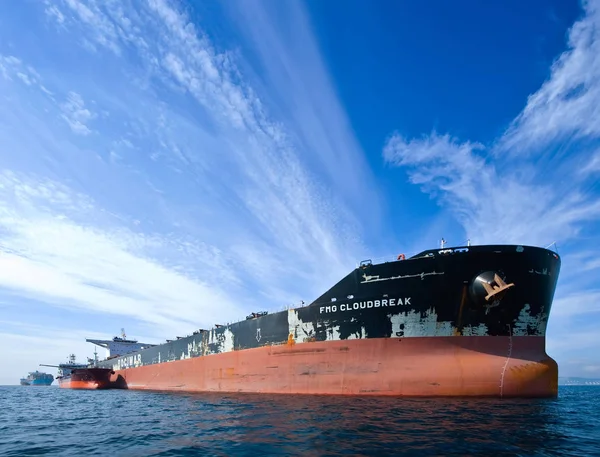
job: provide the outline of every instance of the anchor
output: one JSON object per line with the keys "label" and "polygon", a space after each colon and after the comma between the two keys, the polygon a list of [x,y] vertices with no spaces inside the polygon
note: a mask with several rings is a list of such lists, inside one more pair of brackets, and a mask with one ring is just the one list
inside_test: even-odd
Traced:
{"label": "anchor", "polygon": [[488,294],[485,298],[486,301],[490,301],[491,298],[500,301],[505,293],[507,289],[514,287],[514,283],[507,284],[496,272],[494,276],[494,282],[497,284],[492,284],[482,281],[482,284]]}

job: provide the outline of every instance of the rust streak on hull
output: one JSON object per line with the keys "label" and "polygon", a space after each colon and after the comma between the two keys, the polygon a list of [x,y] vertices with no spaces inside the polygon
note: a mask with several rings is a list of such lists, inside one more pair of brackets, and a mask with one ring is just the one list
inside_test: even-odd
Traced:
{"label": "rust streak on hull", "polygon": [[263,347],[119,370],[112,376],[124,382],[128,389],[186,391],[193,392],[246,392],[302,394],[412,396],[504,396],[553,397],[557,395],[558,368],[556,362],[546,354],[544,337],[526,336],[480,336],[455,337],[426,337],[388,338],[300,343],[293,346],[280,345]]}

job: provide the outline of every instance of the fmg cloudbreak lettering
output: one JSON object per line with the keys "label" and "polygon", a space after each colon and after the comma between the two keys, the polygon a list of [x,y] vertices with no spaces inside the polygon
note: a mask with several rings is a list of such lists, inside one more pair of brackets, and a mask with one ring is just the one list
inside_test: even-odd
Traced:
{"label": "fmg cloudbreak lettering", "polygon": [[348,312],[357,310],[378,308],[385,307],[390,307],[411,305],[411,297],[405,297],[401,298],[395,298],[363,301],[351,303],[345,303],[338,305],[328,305],[320,307],[320,314],[327,313],[344,312]]}

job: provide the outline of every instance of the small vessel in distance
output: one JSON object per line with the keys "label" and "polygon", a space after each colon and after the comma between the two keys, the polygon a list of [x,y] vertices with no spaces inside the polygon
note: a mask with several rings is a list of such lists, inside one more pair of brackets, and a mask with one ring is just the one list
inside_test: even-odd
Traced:
{"label": "small vessel in distance", "polygon": [[20,385],[25,386],[50,386],[54,380],[53,375],[42,372],[36,370],[33,372],[29,372],[28,377],[20,379]]}
{"label": "small vessel in distance", "polygon": [[[81,364],[76,362],[76,355],[70,354],[68,363],[64,363],[57,366],[40,364],[43,366],[55,367],[59,369],[59,374],[56,379],[60,388],[81,389],[89,390],[106,389],[111,387],[111,383],[110,376],[115,373],[112,369],[99,367],[89,359],[90,364]],[[96,356],[95,362],[98,361]]]}
{"label": "small vessel in distance", "polygon": [[258,313],[238,322],[195,331],[192,335],[101,361],[98,365],[115,371],[117,377],[129,389],[307,394],[415,396],[556,397],[558,390],[558,365],[545,351],[546,331],[561,264],[558,254],[545,248],[519,245],[496,245],[445,247],[443,242],[441,248],[424,251],[408,258],[401,254],[395,261],[375,263],[366,259],[309,305],[274,313]]}

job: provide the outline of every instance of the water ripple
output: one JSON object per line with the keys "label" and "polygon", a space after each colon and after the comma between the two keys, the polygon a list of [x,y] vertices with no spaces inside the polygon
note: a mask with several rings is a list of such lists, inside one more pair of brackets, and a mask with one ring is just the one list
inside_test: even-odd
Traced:
{"label": "water ripple", "polygon": [[585,456],[600,455],[600,387],[561,387],[558,400],[470,399],[415,399],[315,397],[275,395],[191,394],[124,391],[72,391],[54,387],[0,387],[0,454],[5,456],[50,455],[69,456],[73,455],[182,456],[253,456],[257,455],[340,456],[432,455],[461,456]]}

